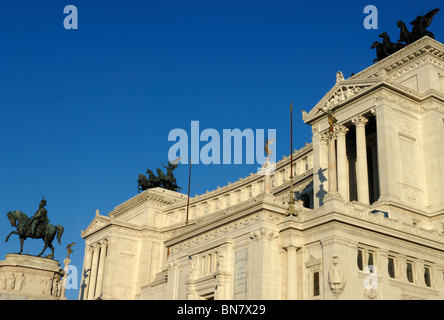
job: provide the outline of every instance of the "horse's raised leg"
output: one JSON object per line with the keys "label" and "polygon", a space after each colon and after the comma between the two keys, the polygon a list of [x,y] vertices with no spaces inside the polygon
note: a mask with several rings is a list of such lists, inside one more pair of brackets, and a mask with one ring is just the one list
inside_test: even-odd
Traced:
{"label": "horse's raised leg", "polygon": [[18,231],[11,231],[7,237],[6,236],[5,242],[8,242],[11,235],[13,234],[17,234],[18,235],[19,234]]}

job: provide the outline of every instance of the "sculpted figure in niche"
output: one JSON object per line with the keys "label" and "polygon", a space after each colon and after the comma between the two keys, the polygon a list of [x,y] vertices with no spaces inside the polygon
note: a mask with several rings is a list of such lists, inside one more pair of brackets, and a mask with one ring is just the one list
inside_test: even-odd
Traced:
{"label": "sculpted figure in niche", "polygon": [[17,284],[17,290],[20,291],[24,288],[26,281],[25,275],[22,273],[20,276],[20,277]]}
{"label": "sculpted figure in niche", "polygon": [[7,289],[9,290],[13,290],[15,286],[15,277],[14,273],[11,273],[8,281],[8,285]]}
{"label": "sculpted figure in niche", "polygon": [[334,256],[329,270],[328,275],[329,284],[330,288],[336,296],[340,295],[343,292],[345,285],[344,271],[343,270],[339,263],[339,258],[338,256]]}

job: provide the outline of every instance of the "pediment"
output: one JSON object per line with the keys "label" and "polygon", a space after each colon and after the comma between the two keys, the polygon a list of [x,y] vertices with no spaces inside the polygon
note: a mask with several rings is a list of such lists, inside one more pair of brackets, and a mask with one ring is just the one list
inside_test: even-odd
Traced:
{"label": "pediment", "polygon": [[[370,79],[360,80],[352,79],[342,80],[341,76],[337,76],[337,82],[332,88],[315,106],[309,113],[302,111],[302,115],[304,123],[309,123],[316,118],[324,116],[324,112],[320,112],[320,108],[325,111],[335,108],[340,108],[344,104],[364,94],[381,82],[381,79]],[[337,75],[342,74],[339,71]]]}
{"label": "pediment", "polygon": [[81,237],[84,238],[89,235],[95,232],[96,231],[101,229],[109,225],[110,223],[110,218],[108,217],[103,216],[99,215],[96,215],[96,216],[90,224],[86,229],[86,230],[81,232]]}
{"label": "pediment", "polygon": [[344,78],[341,72],[337,72],[335,85],[327,93],[315,106],[309,113],[302,111],[303,122],[310,124],[315,120],[326,115],[319,109],[326,111],[333,108],[338,109],[349,102],[369,92],[375,87],[382,83],[391,84],[400,87],[400,80],[408,73],[415,73],[418,68],[427,63],[432,64],[444,70],[444,45],[435,40],[428,37],[425,37],[404,48],[347,79]]}

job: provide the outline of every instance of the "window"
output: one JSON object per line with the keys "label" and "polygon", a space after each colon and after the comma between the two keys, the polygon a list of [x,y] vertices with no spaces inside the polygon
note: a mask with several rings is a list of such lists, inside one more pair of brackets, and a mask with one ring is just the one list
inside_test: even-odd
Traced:
{"label": "window", "polygon": [[319,272],[314,272],[313,275],[313,296],[315,296],[315,297],[320,295],[320,289],[319,276]]}
{"label": "window", "polygon": [[370,251],[368,253],[368,264],[370,273],[373,273],[374,271],[374,252]]}
{"label": "window", "polygon": [[395,258],[391,257],[388,257],[388,271],[389,275],[391,278],[395,278],[396,277],[395,272]]}
{"label": "window", "polygon": [[362,271],[363,271],[363,251],[362,249],[358,249],[357,261],[358,269]]}
{"label": "window", "polygon": [[426,266],[424,268],[424,280],[427,287],[431,287],[431,276],[430,267]]}
{"label": "window", "polygon": [[368,273],[376,273],[377,271],[376,267],[377,263],[377,256],[375,251],[374,248],[372,248],[361,246],[363,247],[358,247],[357,256],[357,265],[359,270]]}
{"label": "window", "polygon": [[406,273],[408,281],[412,283],[414,282],[413,275],[413,263],[408,261],[407,262]]}

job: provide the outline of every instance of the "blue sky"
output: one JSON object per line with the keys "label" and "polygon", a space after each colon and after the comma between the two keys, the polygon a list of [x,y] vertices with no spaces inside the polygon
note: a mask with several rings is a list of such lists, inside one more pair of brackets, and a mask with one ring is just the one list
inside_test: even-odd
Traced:
{"label": "blue sky", "polygon": [[[190,133],[191,121],[199,121],[200,129],[213,128],[222,134],[223,129],[276,129],[277,160],[290,153],[289,104],[293,100],[294,148],[299,149],[311,140],[311,128],[302,122],[300,110],[309,111],[334,84],[337,71],[341,70],[346,78],[370,66],[377,53],[369,48],[381,32],[387,31],[394,43],[400,34],[395,21],[402,20],[407,24],[419,14],[441,6],[439,1],[409,1],[397,2],[377,1],[307,2],[287,1],[218,1],[81,1],[67,0],[23,1],[1,0],[0,8],[0,211],[21,210],[30,216],[35,213],[41,198],[45,196],[50,221],[65,227],[61,246],[55,244],[57,260],[63,261],[68,243],[75,242],[72,264],[81,270],[85,244],[80,235],[94,218],[96,208],[104,216],[116,206],[137,194],[137,176],[148,168],[155,170],[168,161],[168,150],[175,143],[167,140],[169,132],[178,127]],[[199,165],[193,166],[191,195],[200,194],[256,172],[257,165]],[[13,235],[8,243],[1,241],[13,229],[4,215],[0,220],[0,260],[8,253],[19,251],[19,239]],[[378,7],[378,30],[364,29],[364,7],[369,4]],[[74,4],[78,10],[78,30],[65,30],[63,8]],[[438,12],[430,28],[438,41],[444,42],[444,12]],[[187,194],[188,166],[180,165],[174,175]],[[43,241],[27,239],[24,251],[34,255],[41,251]],[[78,290],[68,290],[68,299],[78,299]]]}

